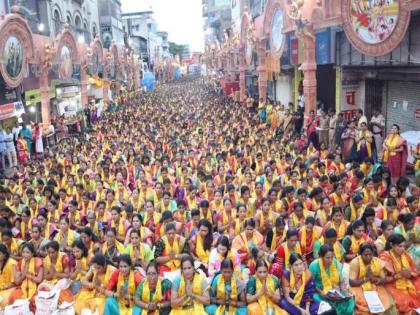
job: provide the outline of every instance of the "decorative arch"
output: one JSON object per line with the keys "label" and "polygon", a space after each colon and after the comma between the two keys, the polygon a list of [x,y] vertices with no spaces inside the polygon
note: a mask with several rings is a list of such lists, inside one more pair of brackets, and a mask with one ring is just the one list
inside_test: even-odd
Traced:
{"label": "decorative arch", "polygon": [[59,72],[61,77],[65,80],[67,80],[71,78],[73,70],[73,64],[80,62],[78,50],[76,41],[73,35],[69,30],[69,26],[67,23],[64,27],[64,29],[59,32],[55,40],[54,46],[55,48],[55,58],[54,62],[59,64]]}
{"label": "decorative arch", "polygon": [[[5,16],[1,16],[0,25],[0,54],[1,58],[0,69],[1,74],[4,80],[9,87],[15,88],[22,82],[27,64],[35,61],[35,53],[33,39],[31,30],[27,22],[16,13],[12,13]],[[9,53],[13,53],[14,57],[9,59]],[[13,61],[8,61],[13,59]]]}
{"label": "decorative arch", "polygon": [[73,16],[71,12],[70,11],[66,11],[65,23],[68,23],[69,25],[73,25]]}
{"label": "decorative arch", "polygon": [[63,14],[59,6],[58,5],[54,5],[52,9],[53,15],[52,17],[54,21],[55,17],[55,12],[59,13],[58,14],[58,18],[59,17],[58,21],[62,21],[63,15]]}
{"label": "decorative arch", "polygon": [[[284,49],[285,43],[284,27],[285,23],[286,11],[281,0],[269,0],[269,1],[265,9],[263,25],[263,31],[262,38],[269,38],[270,42],[270,49],[272,54],[278,57],[282,55]],[[281,25],[278,25],[280,29],[276,29],[274,23],[281,23]],[[279,32],[282,33],[277,35],[272,32]],[[275,49],[277,45],[278,49]]]}
{"label": "decorative arch", "polygon": [[115,80],[117,79],[118,69],[119,59],[119,55],[118,48],[114,41],[112,41],[110,46],[108,50],[109,54],[109,57],[107,61],[108,63],[107,67],[108,71],[108,76],[111,80]]}

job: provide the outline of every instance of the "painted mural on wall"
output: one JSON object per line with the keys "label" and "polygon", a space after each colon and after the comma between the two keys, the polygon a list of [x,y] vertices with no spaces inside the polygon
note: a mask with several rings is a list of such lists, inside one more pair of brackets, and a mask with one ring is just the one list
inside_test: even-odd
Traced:
{"label": "painted mural on wall", "polygon": [[4,47],[3,56],[3,62],[4,62],[7,74],[13,79],[17,78],[20,74],[22,70],[23,60],[23,48],[21,43],[15,36],[10,36],[7,40]]}
{"label": "painted mural on wall", "polygon": [[399,0],[350,0],[351,24],[353,30],[362,41],[369,44],[378,44],[389,38],[397,25],[399,13]]}
{"label": "painted mural on wall", "polygon": [[283,41],[284,35],[282,34],[283,24],[283,14],[282,12],[279,8],[275,13],[273,17],[272,27],[271,34],[271,41],[275,52],[278,52],[281,48]]}
{"label": "painted mural on wall", "polygon": [[60,66],[60,73],[63,78],[67,79],[71,77],[73,73],[73,65],[70,53],[70,49],[66,46],[64,44],[61,49],[60,56],[61,61]]}

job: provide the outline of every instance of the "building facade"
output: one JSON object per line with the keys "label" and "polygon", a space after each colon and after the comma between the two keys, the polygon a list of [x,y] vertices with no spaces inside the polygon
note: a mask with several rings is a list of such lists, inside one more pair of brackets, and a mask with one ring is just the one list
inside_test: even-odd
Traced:
{"label": "building facade", "polygon": [[122,46],[124,43],[124,35],[122,19],[121,1],[117,0],[98,0],[99,20],[100,29],[101,37],[105,48],[109,48],[113,40],[118,46]]}
{"label": "building facade", "polygon": [[420,115],[414,115],[420,112],[420,102],[416,94],[419,87],[420,71],[418,64],[420,57],[417,52],[420,2],[416,0],[362,1],[344,0],[340,1],[326,0],[319,1],[313,0],[302,1],[294,0],[231,0],[232,29],[240,29],[240,44],[238,49],[236,34],[227,27],[223,32],[228,33],[221,40],[210,36],[206,38],[206,56],[208,73],[217,76],[223,84],[238,84],[240,92],[240,100],[244,101],[247,95],[285,104],[291,102],[295,105],[305,105],[305,112],[322,107],[326,109],[331,108],[344,112],[347,118],[352,117],[358,109],[363,109],[369,118],[374,108],[379,108],[386,117],[387,131],[393,123],[399,124],[402,131],[420,129]]}

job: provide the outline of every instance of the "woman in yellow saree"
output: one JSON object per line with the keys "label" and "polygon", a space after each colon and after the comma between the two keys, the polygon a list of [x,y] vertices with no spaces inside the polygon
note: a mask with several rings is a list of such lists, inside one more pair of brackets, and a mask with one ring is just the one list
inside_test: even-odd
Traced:
{"label": "woman in yellow saree", "polygon": [[210,253],[213,242],[213,232],[212,225],[209,220],[205,219],[201,219],[198,225],[198,232],[189,242],[190,254],[191,252],[192,256],[202,264],[204,270],[207,272],[209,260]]}
{"label": "woman in yellow saree", "polygon": [[278,306],[281,298],[280,291],[281,284],[279,279],[268,273],[268,267],[264,259],[258,259],[256,262],[256,274],[250,278],[247,284],[246,291],[247,292],[246,299],[248,304],[247,309],[247,314],[278,315],[285,315],[288,313]]}
{"label": "woman in yellow saree", "polygon": [[9,299],[14,291],[16,290],[16,283],[15,279],[16,269],[16,261],[11,258],[8,250],[5,245],[0,243],[0,308],[3,308],[9,304]]}
{"label": "woman in yellow saree", "polygon": [[170,315],[188,315],[192,314],[197,315],[207,315],[204,307],[210,303],[210,299],[208,289],[208,285],[205,277],[194,270],[194,259],[190,256],[184,256],[181,261],[181,275],[174,280],[172,284],[171,307],[172,309]]}
{"label": "woman in yellow saree", "polygon": [[376,291],[383,305],[385,310],[384,314],[397,314],[394,302],[392,298],[385,288],[384,285],[387,281],[384,269],[385,267],[385,262],[375,256],[374,258],[375,248],[373,244],[365,243],[360,246],[359,252],[359,256],[355,257],[350,263],[350,275],[349,273],[350,290],[355,297],[356,308],[355,313],[359,315],[369,315],[370,313],[367,301],[364,295],[364,291]]}
{"label": "woman in yellow saree", "polygon": [[44,274],[43,261],[39,258],[34,258],[35,250],[33,244],[28,242],[23,244],[21,248],[21,252],[22,258],[17,264],[16,280],[16,284],[19,286],[14,293],[13,292],[9,299],[10,305],[17,299],[30,299],[31,303],[31,310],[35,309],[34,297],[37,291],[37,287],[42,281]]}
{"label": "woman in yellow saree", "polygon": [[82,309],[88,309],[92,312],[98,311],[99,314],[103,314],[106,297],[105,290],[107,283],[116,269],[112,265],[108,265],[105,258],[102,254],[96,254],[91,261],[92,265],[88,272],[82,280],[82,290],[78,293],[74,307],[77,315],[82,313]]}

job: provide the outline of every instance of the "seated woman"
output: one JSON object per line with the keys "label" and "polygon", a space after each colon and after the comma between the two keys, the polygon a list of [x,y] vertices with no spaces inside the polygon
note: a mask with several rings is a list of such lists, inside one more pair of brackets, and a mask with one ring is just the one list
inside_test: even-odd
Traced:
{"label": "seated woman", "polygon": [[0,308],[4,308],[6,306],[10,304],[10,299],[11,295],[15,292],[17,284],[15,279],[16,269],[16,261],[11,258],[8,250],[5,245],[0,243]]}
{"label": "seated woman", "polygon": [[281,297],[280,292],[280,288],[281,284],[279,279],[268,273],[268,267],[264,259],[258,259],[256,262],[256,274],[248,280],[246,291],[247,292],[246,299],[248,304],[247,309],[247,314],[259,314],[268,315],[272,314],[279,315],[286,314],[288,313],[278,306]]}
{"label": "seated woman", "polygon": [[22,259],[17,263],[15,282],[19,286],[13,294],[9,297],[9,303],[11,304],[17,299],[30,299],[31,303],[31,310],[34,310],[35,306],[35,302],[34,298],[36,294],[38,286],[42,281],[44,276],[44,272],[43,263],[42,259],[35,257],[35,251],[34,247],[31,243],[27,242],[22,245],[21,250]]}
{"label": "seated woman", "polygon": [[95,254],[100,252],[101,248],[98,237],[94,234],[93,230],[89,227],[85,226],[80,231],[80,240],[81,240],[88,251],[88,252],[87,256],[88,262],[88,264]]}
{"label": "seated woman", "polygon": [[337,233],[338,239],[340,241],[345,237],[349,222],[344,219],[343,213],[342,209],[338,206],[334,206],[332,209],[331,216],[331,220],[326,223],[324,227],[323,226],[324,230],[325,231],[330,228],[331,228],[335,229]]}
{"label": "seated woman", "polygon": [[322,228],[315,225],[315,218],[312,216],[308,216],[305,220],[305,224],[299,231],[298,240],[301,245],[302,254],[307,264],[308,264],[314,260],[314,255],[313,251],[315,242],[322,237]]}
{"label": "seated woman", "polygon": [[78,240],[73,243],[73,251],[72,251],[74,259],[74,268],[70,272],[70,279],[73,280],[71,286],[71,292],[74,297],[80,290],[82,286],[81,280],[85,277],[89,269],[88,265],[88,261],[87,254],[88,256],[88,251],[81,240]]}
{"label": "seated woman", "polygon": [[183,257],[187,255],[183,254],[185,245],[185,238],[176,234],[176,229],[174,223],[170,223],[165,226],[166,235],[162,238],[157,241],[154,256],[157,263],[159,267],[159,272],[162,277],[165,272],[171,272],[176,270],[180,268],[180,262]]}
{"label": "seated woman", "polygon": [[132,270],[132,262],[130,256],[124,254],[118,257],[118,269],[114,271],[109,279],[106,279],[107,283],[105,296],[107,296],[104,309],[104,315],[128,315],[132,314],[132,310],[134,303],[134,298],[136,290],[142,278],[140,273]]}
{"label": "seated woman", "polygon": [[374,256],[375,250],[375,246],[368,243],[363,243],[359,249],[359,255],[350,262],[350,275],[349,273],[350,290],[355,297],[356,309],[356,314],[370,314],[370,313],[366,299],[364,295],[364,291],[376,291],[385,309],[385,314],[396,314],[395,306],[393,301],[390,297],[384,286],[387,281],[384,270],[385,264],[382,260]]}
{"label": "seated woman", "polygon": [[12,230],[8,228],[5,228],[0,234],[0,243],[3,243],[7,247],[9,254],[10,252],[10,257],[17,261],[20,260],[19,245],[19,243],[14,237]]}
{"label": "seated woman", "polygon": [[91,261],[92,265],[90,269],[81,281],[82,287],[76,298],[76,301],[74,306],[77,314],[81,314],[82,309],[89,309],[93,314],[97,310],[99,314],[103,314],[106,296],[106,285],[114,271],[117,269],[111,265],[107,265],[105,257],[101,254],[96,254]]}
{"label": "seated woman", "polygon": [[122,211],[121,207],[117,206],[113,206],[111,210],[111,219],[108,224],[109,227],[112,227],[116,229],[117,235],[116,233],[116,238],[120,243],[124,243],[126,233],[130,225],[130,223],[122,217]]}
{"label": "seated woman", "polygon": [[125,254],[128,254],[132,260],[134,268],[140,268],[145,269],[151,260],[153,260],[153,255],[152,251],[149,246],[141,241],[140,231],[136,229],[130,229],[130,243],[125,249]]}
{"label": "seated woman", "polygon": [[378,229],[375,220],[376,213],[374,209],[370,207],[368,207],[364,209],[361,219],[364,223],[365,227],[365,234],[372,240],[376,240],[378,236]]}
{"label": "seated woman", "polygon": [[213,230],[212,225],[210,221],[206,219],[201,219],[198,226],[198,233],[189,240],[188,242],[190,253],[194,258],[200,262],[203,268],[206,273],[208,269],[209,257],[210,253],[213,243]]}
{"label": "seated woman", "polygon": [[130,242],[130,234],[131,230],[136,229],[140,231],[141,239],[142,242],[144,242],[149,245],[150,248],[154,247],[153,246],[152,240],[153,242],[153,235],[151,231],[147,228],[143,226],[142,225],[142,219],[140,214],[137,213],[133,215],[131,222],[131,226],[129,230],[127,232],[124,244],[125,245],[127,246]]}
{"label": "seated woman", "polygon": [[290,254],[293,253],[302,254],[301,246],[298,240],[298,230],[294,228],[290,228],[286,233],[286,242],[282,243],[277,249],[277,254],[275,264],[278,264],[281,268],[281,270],[289,270],[290,268],[289,262]]}
{"label": "seated woman", "polygon": [[379,236],[375,242],[377,253],[379,255],[384,251],[387,240],[394,232],[394,225],[392,221],[388,220],[384,220],[383,222],[382,220],[381,227],[382,235]]}
{"label": "seated woman", "polygon": [[334,251],[329,245],[321,245],[319,252],[319,258],[310,264],[309,269],[312,274],[316,288],[317,293],[314,294],[314,300],[319,303],[323,301],[327,302],[335,310],[337,314],[344,315],[353,315],[355,303],[353,298],[342,299],[338,299],[336,295],[331,292],[334,290],[343,293],[347,295],[342,273],[342,264],[337,261],[334,257]]}
{"label": "seated woman", "polygon": [[289,262],[291,266],[290,271],[285,270],[282,279],[282,285],[284,296],[279,303],[280,307],[287,311],[288,314],[295,315],[307,314],[314,315],[318,313],[319,303],[313,300],[313,296],[316,292],[314,283],[312,277],[312,275],[307,268],[301,255],[293,253],[290,255]]}
{"label": "seated woman", "polygon": [[29,242],[33,244],[35,249],[36,257],[45,257],[47,254],[45,248],[49,241],[48,239],[41,236],[41,230],[39,226],[37,225],[33,225],[31,231],[31,238]]}
{"label": "seated woman", "polygon": [[247,311],[246,309],[245,294],[244,287],[241,288],[241,284],[234,271],[233,263],[230,259],[226,258],[221,261],[220,273],[216,275],[212,281],[210,291],[210,300],[212,304],[207,306],[206,310],[209,315],[222,314],[246,315]]}
{"label": "seated woman", "polygon": [[357,256],[359,252],[359,248],[363,243],[368,242],[372,243],[365,233],[365,226],[362,220],[356,220],[349,226],[346,237],[343,239],[342,244],[344,248],[345,252],[345,262],[349,262]]}
{"label": "seated woman", "polygon": [[209,260],[209,264],[208,273],[209,277],[213,277],[216,273],[220,271],[221,264],[224,259],[230,259],[234,266],[234,271],[240,271],[240,259],[238,255],[235,250],[231,249],[231,248],[228,236],[222,235],[217,239],[216,247],[211,250]]}
{"label": "seated woman", "polygon": [[381,253],[380,258],[386,262],[385,270],[391,281],[386,284],[386,288],[393,298],[397,308],[400,313],[415,313],[415,310],[420,307],[420,278],[416,267],[411,257],[404,247],[405,240],[403,236],[398,234],[393,234],[388,239],[386,243],[385,250]]}
{"label": "seated woman", "polygon": [[171,299],[171,315],[188,315],[192,314],[197,315],[206,315],[204,307],[210,303],[210,299],[208,289],[208,285],[205,277],[198,273],[194,269],[194,259],[190,256],[184,256],[181,261],[181,275],[175,279],[172,284]]}
{"label": "seated woman", "polygon": [[253,263],[252,248],[257,247],[262,248],[264,244],[264,239],[262,235],[256,230],[256,224],[254,218],[250,218],[245,221],[245,231],[240,234],[234,238],[232,244],[232,248],[236,250],[240,257],[241,265],[241,269],[248,268],[249,270],[256,269]]}
{"label": "seated woman", "polygon": [[69,217],[63,216],[60,218],[59,227],[59,232],[55,235],[54,239],[59,245],[60,252],[61,251],[65,251],[63,252],[71,253],[72,249],[72,245],[75,240],[79,238],[79,234],[76,232],[70,229],[70,222],[68,218]]}
{"label": "seated woman", "polygon": [[[39,285],[38,290],[43,291],[52,291],[60,280],[69,280],[70,278],[71,267],[70,266],[70,259],[67,254],[63,253],[59,251],[59,243],[56,241],[50,241],[46,247],[47,255],[43,262],[44,272],[44,278],[43,282]],[[61,290],[58,305],[65,301],[69,302],[73,302],[73,297],[70,289],[64,289],[66,290]]]}
{"label": "seated woman", "polygon": [[170,313],[171,299],[171,282],[166,279],[160,279],[158,267],[155,262],[151,262],[145,269],[146,273],[146,278],[141,281],[137,288],[134,298],[134,308],[132,314],[135,315],[141,315],[145,312],[149,315],[167,315]]}
{"label": "seated woman", "polygon": [[420,267],[420,237],[418,229],[417,230],[415,226],[415,222],[416,218],[414,214],[410,213],[401,213],[398,217],[398,221],[402,223],[396,227],[395,226],[394,232],[403,236],[405,240],[405,247],[407,251],[410,255],[416,265],[416,269]]}
{"label": "seated woman", "polygon": [[272,230],[267,232],[265,243],[268,252],[272,254],[274,254],[279,246],[283,243],[286,237],[286,224],[284,219],[282,216],[278,216],[280,217],[277,217],[275,222],[275,226]]}
{"label": "seated woman", "polygon": [[121,243],[117,241],[116,237],[117,233],[116,229],[111,227],[106,231],[105,238],[105,242],[102,247],[102,253],[105,257],[107,260],[107,262],[115,267],[119,266],[118,265],[118,257],[125,252],[125,248],[124,247]]}

